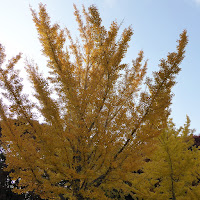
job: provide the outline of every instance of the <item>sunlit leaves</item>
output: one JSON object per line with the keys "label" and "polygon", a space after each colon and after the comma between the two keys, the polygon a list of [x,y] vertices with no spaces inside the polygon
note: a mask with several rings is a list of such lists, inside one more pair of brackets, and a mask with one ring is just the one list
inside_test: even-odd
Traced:
{"label": "sunlit leaves", "polygon": [[[23,192],[32,191],[46,199],[59,199],[63,197],[73,199],[109,199],[113,189],[121,192],[122,198],[133,191],[133,185],[135,178],[133,171],[137,171],[146,157],[150,154],[155,147],[154,142],[166,126],[170,112],[169,108],[172,96],[171,89],[175,82],[175,77],[180,70],[179,65],[184,57],[184,53],[187,42],[186,30],[181,34],[178,43],[177,52],[169,53],[166,59],[161,60],[159,71],[153,73],[153,79],[147,78],[145,83],[147,63],[144,59],[144,54],[141,50],[131,66],[122,62],[126,54],[133,31],[131,27],[125,28],[119,38],[119,33],[120,26],[116,21],[112,22],[108,30],[103,25],[98,9],[94,6],[90,6],[87,11],[83,5],[83,17],[78,9],[74,6],[76,19],[81,40],[75,40],[67,28],[61,28],[57,23],[52,24],[49,16],[44,5],[40,4],[38,13],[31,8],[32,15],[42,47],[42,51],[48,62],[47,66],[50,70],[49,77],[45,78],[40,72],[40,67],[30,62],[26,62],[26,69],[33,87],[37,102],[33,103],[23,92],[23,83],[18,72],[14,67],[20,58],[21,54],[12,59],[5,68],[0,68],[0,75],[1,85],[4,90],[4,100],[7,99],[11,105],[10,112],[1,101],[0,108],[0,113],[2,120],[4,149],[7,149],[7,159],[8,169],[14,169],[12,175],[13,179],[20,178],[19,184],[23,187]],[[4,48],[0,45],[0,65],[5,59]],[[39,116],[45,120],[42,125],[34,114],[35,109]],[[23,123],[16,127],[13,117]],[[146,91],[141,90],[146,83]],[[68,38],[69,44],[65,43]]]}

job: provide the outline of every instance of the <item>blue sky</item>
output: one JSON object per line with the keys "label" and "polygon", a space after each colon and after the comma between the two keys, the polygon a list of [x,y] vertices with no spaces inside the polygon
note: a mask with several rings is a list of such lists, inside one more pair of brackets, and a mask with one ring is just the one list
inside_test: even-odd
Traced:
{"label": "blue sky", "polygon": [[[63,26],[68,27],[74,35],[78,36],[77,27],[73,13],[73,3],[75,3],[80,10],[83,3],[87,7],[92,4],[95,4],[99,10],[105,26],[108,27],[113,20],[117,20],[120,24],[123,21],[122,29],[132,24],[134,32],[125,61],[129,63],[136,57],[138,52],[142,49],[144,51],[145,59],[148,59],[148,72],[151,76],[151,72],[158,69],[159,60],[166,57],[167,53],[175,50],[176,46],[176,41],[179,37],[179,35],[185,28],[188,31],[189,41],[186,51],[186,56],[181,66],[182,70],[180,74],[177,78],[177,83],[173,90],[175,95],[173,99],[172,110],[172,116],[177,126],[183,125],[186,118],[186,113],[191,118],[191,128],[195,128],[199,134],[200,132],[200,43],[200,0],[110,0],[45,0],[40,1],[36,0],[10,0],[6,1],[1,1],[0,12],[0,41],[6,48],[8,58],[15,55],[19,52],[23,53],[24,57],[32,58],[43,68],[45,61],[41,54],[41,47],[37,37],[37,33],[34,26],[29,8],[29,4],[36,10],[39,2],[46,3],[48,11],[51,17],[53,22],[58,22]],[[23,59],[18,66],[23,69]],[[27,91],[29,86],[27,85]]]}

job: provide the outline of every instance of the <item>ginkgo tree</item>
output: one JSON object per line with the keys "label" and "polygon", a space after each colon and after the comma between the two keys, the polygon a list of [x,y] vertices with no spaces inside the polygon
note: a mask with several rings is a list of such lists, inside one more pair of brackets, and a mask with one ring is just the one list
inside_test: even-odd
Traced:
{"label": "ginkgo tree", "polygon": [[[120,26],[114,20],[107,31],[104,27],[98,10],[95,6],[91,6],[87,9],[83,8],[83,14],[74,6],[76,19],[80,36],[80,41],[74,39],[67,28],[61,28],[57,23],[51,24],[45,5],[40,4],[38,13],[31,8],[34,23],[37,29],[42,48],[43,55],[48,59],[49,77],[45,78],[40,71],[40,67],[30,62],[26,62],[26,70],[34,90],[34,95],[37,101],[31,101],[29,97],[23,93],[23,84],[19,72],[15,69],[15,65],[21,57],[21,53],[10,60],[6,66],[2,66],[5,59],[5,52],[2,44],[0,50],[0,83],[3,90],[0,106],[2,133],[2,139],[6,153],[7,170],[12,169],[11,177],[19,182],[19,189],[15,189],[15,192],[22,193],[33,191],[42,198],[47,199],[110,199],[109,192],[114,189],[123,191],[123,195],[129,194],[132,189],[132,184],[134,177],[132,172],[140,168],[140,164],[148,155],[154,147],[154,140],[166,125],[170,111],[169,107],[171,103],[172,95],[171,90],[175,83],[175,78],[180,70],[179,66],[184,57],[185,48],[187,43],[187,34],[185,30],[180,36],[176,51],[168,54],[166,59],[160,59],[159,71],[153,73],[153,78],[146,78],[147,63],[143,58],[143,51],[139,52],[138,57],[133,61],[131,66],[123,62],[133,32],[131,27],[125,28],[119,38],[118,34]],[[13,125],[13,117],[21,121],[21,127]],[[43,116],[44,124],[39,123],[38,116]],[[145,82],[147,90],[140,90]],[[5,98],[10,107],[6,106]],[[70,44],[66,45],[67,38]]]}
{"label": "ginkgo tree", "polygon": [[[194,139],[193,134],[194,130],[190,129],[190,120],[187,116],[187,120],[184,126],[177,129],[171,120],[169,121],[168,125],[157,139],[157,143],[154,143],[157,147],[155,151],[149,157],[149,162],[144,163],[141,174],[135,174],[135,179],[134,188],[135,196],[142,198],[146,200],[160,200],[164,199],[181,200],[198,200],[200,197],[199,189],[200,185],[198,184],[199,180],[199,169],[200,165],[199,160],[200,151],[194,144]],[[138,184],[141,182],[142,180],[142,184]]]}

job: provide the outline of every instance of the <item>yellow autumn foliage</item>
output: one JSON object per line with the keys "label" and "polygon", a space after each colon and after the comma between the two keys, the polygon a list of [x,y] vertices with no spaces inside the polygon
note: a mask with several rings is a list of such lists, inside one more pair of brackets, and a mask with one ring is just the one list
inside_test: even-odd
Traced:
{"label": "yellow autumn foliage", "polygon": [[[134,176],[132,172],[139,169],[142,161],[150,154],[154,147],[154,140],[166,126],[170,111],[169,107],[171,103],[172,94],[171,90],[175,83],[175,78],[180,70],[179,66],[184,57],[185,47],[187,43],[186,30],[180,36],[176,51],[168,54],[166,59],[161,59],[159,72],[153,72],[153,78],[147,78],[145,82],[147,90],[142,91],[147,68],[147,62],[143,61],[143,51],[139,52],[138,56],[130,65],[123,63],[133,31],[131,27],[125,28],[119,38],[118,34],[120,27],[116,22],[111,23],[109,30],[104,27],[98,10],[95,6],[90,6],[87,11],[83,6],[83,17],[75,5],[75,15],[79,28],[80,40],[74,41],[68,29],[60,27],[57,23],[51,24],[49,16],[44,5],[40,4],[38,13],[32,9],[33,20],[37,29],[43,53],[47,58],[50,72],[48,79],[40,73],[40,67],[27,61],[26,70],[35,92],[34,93],[37,102],[31,100],[27,95],[23,94],[23,83],[18,72],[14,67],[20,58],[21,54],[10,60],[6,66],[2,65],[5,60],[5,53],[2,44],[0,48],[0,81],[1,87],[4,91],[0,106],[0,111],[2,131],[2,140],[6,154],[7,170],[14,169],[11,175],[14,180],[19,180],[19,188],[14,191],[19,193],[32,191],[45,199],[111,199],[113,189],[124,191],[123,196],[134,190],[130,183],[134,183]],[[23,123],[18,126],[13,124],[13,118]],[[38,122],[39,117],[43,117],[44,124]],[[9,102],[10,107],[6,107],[5,100]],[[65,45],[68,38],[70,45]],[[53,98],[52,94],[56,94],[57,98]]]}

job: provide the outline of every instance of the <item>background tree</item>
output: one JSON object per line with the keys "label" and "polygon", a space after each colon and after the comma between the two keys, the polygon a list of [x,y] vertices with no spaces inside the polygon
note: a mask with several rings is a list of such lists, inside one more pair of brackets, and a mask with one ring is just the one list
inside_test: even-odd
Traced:
{"label": "background tree", "polygon": [[194,144],[197,148],[198,147],[200,146],[200,135],[194,135],[194,142],[195,140]]}
{"label": "background tree", "polygon": [[[119,25],[113,21],[108,32],[102,24],[99,12],[95,6],[89,6],[88,11],[83,7],[84,20],[75,6],[75,14],[79,27],[81,41],[74,42],[69,30],[60,28],[58,24],[51,25],[45,6],[40,4],[38,14],[32,9],[33,20],[38,31],[43,53],[48,59],[48,66],[51,71],[47,80],[40,74],[38,66],[27,62],[26,69],[35,90],[34,94],[39,103],[31,102],[27,95],[23,94],[23,84],[18,71],[13,68],[20,58],[21,54],[10,60],[6,67],[1,67],[5,57],[4,49],[0,45],[0,74],[1,86],[5,92],[1,94],[10,104],[10,108],[6,107],[2,100],[0,104],[0,112],[2,120],[2,140],[7,153],[6,165],[8,165],[7,170],[13,169],[11,176],[14,180],[19,180],[20,189],[15,189],[14,192],[23,193],[32,190],[42,198],[53,199],[110,199],[106,192],[114,190],[123,191],[123,195],[129,194],[132,189],[134,178],[132,171],[139,169],[142,161],[150,153],[154,146],[154,139],[166,125],[169,114],[172,95],[171,89],[175,83],[175,78],[180,70],[179,65],[183,59],[187,41],[186,30],[181,33],[176,52],[169,53],[166,59],[161,60],[159,72],[153,72],[153,78],[147,78],[146,83],[147,91],[140,91],[146,73],[147,63],[143,61],[143,51],[139,52],[138,57],[132,62],[132,66],[122,63],[124,57],[133,32],[131,27],[126,28],[118,38]],[[37,110],[44,119],[46,124],[41,125],[37,121],[33,110]],[[11,118],[16,118],[26,125],[17,127],[12,124]],[[65,46],[66,36],[69,40],[70,46]],[[28,130],[28,134],[23,134],[25,129]],[[56,94],[57,98],[53,98],[52,93]]]}
{"label": "background tree", "polygon": [[146,199],[160,199],[187,200],[191,199],[192,200],[196,199],[197,200],[200,198],[199,187],[196,183],[198,182],[199,178],[199,157],[200,153],[198,149],[194,145],[193,130],[189,129],[190,121],[187,116],[187,121],[185,125],[178,130],[176,130],[175,126],[170,120],[168,126],[158,138],[158,141],[156,151],[149,157],[150,161],[144,164],[143,170],[143,174],[137,174],[137,178],[135,180],[139,183],[142,179],[143,184],[134,184],[138,190],[137,195]]}

